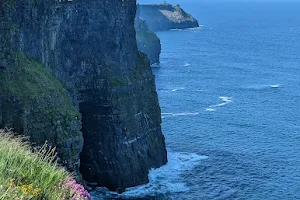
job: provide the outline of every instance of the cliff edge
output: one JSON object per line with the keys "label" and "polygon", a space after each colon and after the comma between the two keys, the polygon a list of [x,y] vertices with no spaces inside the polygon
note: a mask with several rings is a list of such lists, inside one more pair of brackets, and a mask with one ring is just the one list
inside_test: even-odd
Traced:
{"label": "cliff edge", "polygon": [[173,6],[170,4],[164,3],[166,4],[139,5],[140,13],[140,17],[147,22],[148,25],[150,30],[155,32],[157,31],[161,31],[173,29],[181,29],[199,27],[198,21],[193,17],[189,14],[184,11],[179,5]]}
{"label": "cliff edge", "polygon": [[159,167],[167,162],[167,157],[164,138],[161,131],[161,114],[153,76],[149,62],[145,55],[138,51],[134,26],[134,22],[136,10],[136,1],[105,0],[45,0],[41,1],[31,0],[0,0],[0,127],[14,128],[18,132],[29,136],[32,142],[41,144],[48,140],[49,144],[58,147],[59,157],[69,170],[82,175],[84,180],[121,192],[127,187],[134,186],[148,182],[148,169]]}

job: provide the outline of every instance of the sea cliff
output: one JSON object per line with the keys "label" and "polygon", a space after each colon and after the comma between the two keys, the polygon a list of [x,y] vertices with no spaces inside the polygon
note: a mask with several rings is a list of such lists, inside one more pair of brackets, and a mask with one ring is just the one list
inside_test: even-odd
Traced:
{"label": "sea cliff", "polygon": [[34,0],[0,0],[0,127],[12,128],[19,133],[30,136],[31,141],[38,146],[47,140],[49,144],[57,147],[61,162],[71,171],[88,182],[95,182],[99,186],[103,186],[121,192],[127,187],[134,186],[148,182],[148,169],[159,167],[167,162],[167,158],[164,137],[161,131],[161,125],[160,109],[153,76],[147,56],[137,50],[136,35],[134,24],[137,3],[133,0],[124,1],[114,0],[79,0],[75,1],[51,0],[38,1]]}
{"label": "sea cliff", "polygon": [[161,45],[160,40],[156,34],[148,28],[147,22],[141,19],[140,14],[139,6],[138,5],[135,21],[136,36],[137,40],[138,49],[147,55],[151,65],[152,64],[158,63],[160,62],[159,58],[160,58],[161,49]]}
{"label": "sea cliff", "polygon": [[174,6],[166,3],[164,4],[139,5],[140,15],[141,19],[146,21],[150,30],[155,32],[157,31],[161,31],[173,29],[179,29],[192,28],[199,27],[198,21],[191,15],[186,12],[178,5]]}

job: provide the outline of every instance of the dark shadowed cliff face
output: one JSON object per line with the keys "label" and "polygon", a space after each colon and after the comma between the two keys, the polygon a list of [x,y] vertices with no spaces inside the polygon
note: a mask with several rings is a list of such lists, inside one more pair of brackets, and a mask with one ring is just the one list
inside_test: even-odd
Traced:
{"label": "dark shadowed cliff face", "polygon": [[[11,1],[0,1],[0,127],[14,128],[18,132],[29,136],[32,141],[38,145],[43,145],[47,140],[49,145],[55,145],[58,149],[58,154],[62,162],[70,171],[74,171],[76,175],[79,175],[79,155],[82,149],[83,143],[82,133],[80,132],[81,126],[81,115],[76,108],[75,104],[70,100],[71,93],[65,89],[63,85],[47,70],[40,60],[29,56],[25,49],[32,41],[31,48],[38,52],[42,52],[42,41],[40,40],[42,36],[37,34],[38,37],[33,38],[29,33],[38,32],[42,34],[40,27],[38,26],[34,29],[26,25],[26,17],[30,18],[37,9],[32,9],[29,2]],[[40,23],[36,16],[32,23]]]}
{"label": "dark shadowed cliff face", "polygon": [[[126,187],[134,186],[148,181],[147,173],[150,168],[161,166],[167,162],[164,138],[161,132],[161,125],[160,113],[153,75],[148,62],[144,54],[138,53],[136,43],[134,21],[137,3],[133,0],[122,1],[118,0],[75,0],[70,2],[49,0],[40,1],[32,0],[2,0],[4,7],[1,11],[1,28],[0,76],[6,77],[0,81],[1,90],[0,103],[4,109],[0,110],[2,119],[6,119],[2,126],[19,127],[19,131],[29,135],[33,141],[40,143],[51,136],[53,145],[63,144],[58,148],[63,161],[73,156],[69,165],[78,171],[78,165],[74,164],[78,157],[84,139],[84,144],[81,154],[80,171],[84,179],[89,182],[95,182],[110,189],[122,191]],[[21,76],[22,72],[28,70],[18,83],[10,81]],[[80,132],[80,114],[75,110],[79,110],[82,116],[82,127],[83,139]],[[23,121],[18,118],[20,112],[29,119],[25,117]],[[25,97],[18,97],[20,90],[24,92]],[[54,115],[49,116],[49,111],[54,107]],[[7,88],[7,81],[12,86]]]}
{"label": "dark shadowed cliff face", "polygon": [[198,21],[189,14],[182,10],[179,5],[173,6],[170,4],[154,4],[152,5],[139,5],[140,13],[140,17],[147,22],[148,25],[150,29],[151,30],[155,32],[157,31],[161,31],[173,29],[179,29],[190,28],[199,27]]}
{"label": "dark shadowed cliff face", "polygon": [[161,44],[159,39],[155,33],[149,29],[147,24],[146,21],[142,20],[140,17],[139,7],[137,10],[135,21],[136,36],[137,40],[138,49],[147,55],[148,59],[150,60],[150,64],[159,63],[159,59],[161,51]]}

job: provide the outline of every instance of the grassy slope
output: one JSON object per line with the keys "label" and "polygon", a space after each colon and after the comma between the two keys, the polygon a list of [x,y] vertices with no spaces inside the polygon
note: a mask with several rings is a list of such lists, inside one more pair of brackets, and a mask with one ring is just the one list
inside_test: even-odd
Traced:
{"label": "grassy slope", "polygon": [[82,185],[76,183],[76,182],[68,172],[57,164],[54,160],[56,157],[55,148],[52,148],[45,145],[38,150],[36,149],[32,149],[26,138],[19,136],[14,136],[14,134],[10,132],[6,132],[0,129],[0,200],[60,200],[91,200],[89,193],[84,189]]}
{"label": "grassy slope", "polygon": [[52,105],[51,112],[55,117],[59,112],[69,118],[74,118],[80,114],[73,108],[73,107],[70,101],[68,96],[67,96],[61,83],[41,64],[37,61],[32,58],[28,57],[22,52],[16,52],[11,56],[13,57],[12,61],[13,61],[9,67],[9,72],[7,73],[0,72],[0,88],[7,96],[12,96],[24,104],[28,104],[31,100],[38,99],[43,102],[50,97],[54,98],[59,97],[64,101],[64,107]]}
{"label": "grassy slope", "polygon": [[1,130],[0,133],[0,200],[5,199],[9,200],[13,199],[17,199],[23,196],[26,199],[34,198],[32,199],[39,199],[43,197],[47,199],[60,199],[60,193],[54,190],[54,186],[56,186],[69,175],[63,168],[52,162],[54,154],[54,149],[51,150],[47,147],[39,151],[32,153],[29,143],[24,142],[24,138],[20,137],[13,137],[11,133],[5,133]]}

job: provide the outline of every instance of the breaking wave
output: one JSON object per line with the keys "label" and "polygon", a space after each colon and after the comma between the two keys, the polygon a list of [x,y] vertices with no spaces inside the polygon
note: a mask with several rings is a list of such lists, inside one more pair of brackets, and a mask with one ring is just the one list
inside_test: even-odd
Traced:
{"label": "breaking wave", "polygon": [[181,174],[193,169],[197,166],[201,164],[201,160],[209,158],[206,156],[202,156],[194,153],[172,152],[168,154],[168,164],[157,169],[152,169],[149,174],[149,183],[147,184],[127,189],[123,194],[117,194],[116,192],[112,192],[104,188],[97,188],[95,191],[91,192],[94,200],[97,200],[105,197],[108,198],[120,198],[124,199],[131,198],[141,198],[152,197],[172,193],[184,192],[189,191],[189,188],[185,182],[185,178],[181,176]]}

